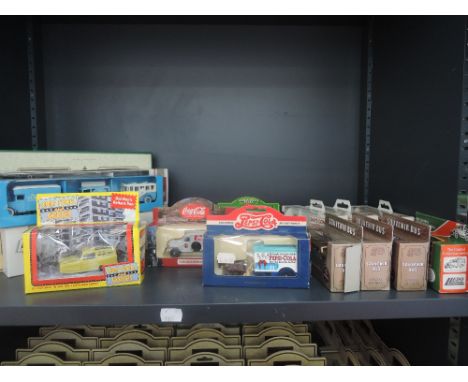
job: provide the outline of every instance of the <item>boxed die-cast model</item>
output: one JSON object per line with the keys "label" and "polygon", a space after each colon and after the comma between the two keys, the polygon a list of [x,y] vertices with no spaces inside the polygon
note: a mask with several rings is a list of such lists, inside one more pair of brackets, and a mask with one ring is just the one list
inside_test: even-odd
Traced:
{"label": "boxed die-cast model", "polygon": [[416,221],[423,223],[428,224],[432,227],[431,240],[431,244],[428,281],[430,286],[439,293],[468,293],[468,240],[466,237],[467,225],[421,213],[416,211]]}
{"label": "boxed die-cast model", "polygon": [[[24,277],[26,293],[31,293],[110,286],[141,284],[145,267],[146,229],[145,223],[139,224],[138,192],[105,192],[100,193],[45,194],[37,196],[37,204],[38,226],[26,231],[23,236]],[[91,214],[90,209],[97,209]]]}
{"label": "boxed die-cast model", "polygon": [[146,233],[145,228],[132,223],[76,224],[71,225],[49,226],[36,227],[24,233],[23,238],[25,289],[26,293],[31,293],[75,289],[140,284],[143,278]]}
{"label": "boxed die-cast model", "polygon": [[204,249],[203,236],[206,230],[206,225],[205,221],[207,214],[213,211],[213,204],[208,200],[201,198],[187,198],[176,203],[170,207],[162,209],[159,213],[159,217],[156,229],[156,254],[158,261],[162,266],[171,267],[200,267],[202,263],[202,253]]}
{"label": "boxed die-cast model", "polygon": [[116,192],[134,191],[138,193],[140,208],[142,212],[151,211],[155,208],[162,207],[164,200],[164,191],[163,176],[145,175],[120,175],[118,171],[113,177],[109,175],[112,171],[104,171],[100,173],[94,172],[90,173],[82,172],[78,174],[70,173],[50,176],[44,174],[42,178],[22,178],[0,179],[0,228],[31,225],[36,224],[36,204],[37,196],[43,194],[77,193]]}
{"label": "boxed die-cast model", "polygon": [[411,221],[398,214],[392,214],[382,213],[381,220],[388,224],[392,225],[394,229],[394,237],[392,259],[392,272],[395,290],[402,291],[427,290],[427,278],[429,257],[430,237],[431,227],[422,223]]}
{"label": "boxed die-cast model", "polygon": [[360,281],[363,228],[357,224],[334,215],[325,214],[325,227],[316,227],[310,230],[312,249],[311,253],[312,261],[312,273],[332,292],[352,292],[360,290]]}
{"label": "boxed die-cast model", "polygon": [[203,285],[208,286],[216,285],[223,286],[273,287],[308,288],[310,276],[310,262],[309,255],[310,243],[306,225],[307,221],[305,217],[299,216],[285,216],[275,209],[264,206],[247,206],[236,209],[225,215],[208,215],[207,220],[207,231],[204,238],[203,269]]}

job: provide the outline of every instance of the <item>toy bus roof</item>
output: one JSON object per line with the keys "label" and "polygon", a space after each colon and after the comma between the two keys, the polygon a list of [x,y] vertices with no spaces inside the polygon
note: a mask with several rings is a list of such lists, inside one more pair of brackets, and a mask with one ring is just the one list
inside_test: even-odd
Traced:
{"label": "toy bus roof", "polygon": [[123,183],[122,186],[136,186],[151,185],[155,185],[155,183],[153,182],[136,182],[132,183]]}
{"label": "toy bus roof", "polygon": [[105,181],[92,181],[88,182],[83,182],[81,183],[81,187],[99,186],[106,186],[106,185]]}
{"label": "toy bus roof", "polygon": [[30,189],[34,189],[51,188],[56,188],[61,189],[60,185],[32,185],[28,186],[17,186],[13,187],[13,190]]}

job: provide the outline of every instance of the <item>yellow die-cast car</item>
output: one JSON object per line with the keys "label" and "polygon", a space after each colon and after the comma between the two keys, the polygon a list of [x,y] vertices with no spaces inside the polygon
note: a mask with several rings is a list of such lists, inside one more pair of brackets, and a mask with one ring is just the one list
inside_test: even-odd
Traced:
{"label": "yellow die-cast car", "polygon": [[92,247],[83,249],[80,255],[74,255],[65,257],[59,261],[59,269],[61,273],[70,274],[94,271],[100,271],[104,265],[114,264],[118,263],[117,253],[114,247],[108,246],[103,247]]}

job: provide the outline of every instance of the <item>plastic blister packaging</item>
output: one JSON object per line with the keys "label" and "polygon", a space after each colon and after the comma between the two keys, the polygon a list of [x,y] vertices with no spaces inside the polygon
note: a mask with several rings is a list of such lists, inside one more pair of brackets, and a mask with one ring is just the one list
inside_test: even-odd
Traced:
{"label": "plastic blister packaging", "polygon": [[142,281],[142,274],[144,270],[144,256],[146,244],[146,231],[144,225],[140,226],[129,223],[107,223],[105,224],[80,224],[37,227],[25,233],[23,239],[25,262],[25,285],[27,293],[54,290],[86,288],[93,287],[138,284]]}
{"label": "plastic blister packaging", "polygon": [[39,280],[46,280],[60,278],[66,278],[85,274],[89,276],[102,274],[105,267],[109,265],[129,261],[126,236],[126,224],[105,224],[107,225],[79,226],[81,225],[65,226],[43,227],[37,230],[35,238],[36,248],[37,270]]}
{"label": "plastic blister packaging", "polygon": [[286,277],[295,277],[298,271],[298,256],[297,240],[294,236],[271,235],[238,235],[232,236],[226,235],[214,236],[215,274],[227,276],[263,276]]}
{"label": "plastic blister packaging", "polygon": [[207,220],[207,231],[204,236],[203,269],[203,282],[205,286],[279,287],[298,288],[308,288],[310,276],[310,243],[307,231],[307,218],[300,216],[285,216],[275,209],[265,206],[251,206],[247,205],[223,215],[208,215]]}

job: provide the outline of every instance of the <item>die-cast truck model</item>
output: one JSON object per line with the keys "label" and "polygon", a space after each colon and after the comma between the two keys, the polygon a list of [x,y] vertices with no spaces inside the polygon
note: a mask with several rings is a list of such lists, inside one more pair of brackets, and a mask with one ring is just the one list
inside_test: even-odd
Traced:
{"label": "die-cast truck model", "polygon": [[178,239],[173,239],[168,242],[169,251],[170,257],[178,257],[182,254],[193,253],[197,253],[203,251],[203,238],[204,232],[192,230],[193,231],[187,231],[182,238]]}

